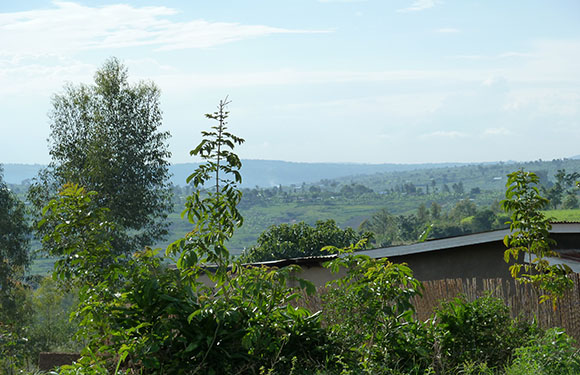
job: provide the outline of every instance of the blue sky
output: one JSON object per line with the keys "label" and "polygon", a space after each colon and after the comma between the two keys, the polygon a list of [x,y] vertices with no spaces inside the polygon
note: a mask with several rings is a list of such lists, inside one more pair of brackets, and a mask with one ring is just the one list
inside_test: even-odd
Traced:
{"label": "blue sky", "polygon": [[1,116],[0,163],[48,163],[49,112],[51,95],[61,92],[65,82],[90,83],[95,70],[111,55],[120,58],[128,67],[131,80],[152,80],[162,89],[163,128],[171,132],[170,148],[173,162],[190,162],[189,152],[199,141],[200,131],[212,125],[202,115],[215,109],[217,102],[228,94],[231,101],[230,130],[248,141],[238,150],[241,158],[315,162],[410,163],[419,162],[525,160],[562,158],[580,154],[580,1],[529,0],[394,0],[132,1],[46,1],[0,2],[0,110]]}

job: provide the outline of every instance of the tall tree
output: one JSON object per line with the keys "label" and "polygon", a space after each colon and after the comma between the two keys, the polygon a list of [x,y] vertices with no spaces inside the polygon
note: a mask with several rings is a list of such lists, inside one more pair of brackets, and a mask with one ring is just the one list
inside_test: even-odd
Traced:
{"label": "tall tree", "polygon": [[130,84],[128,80],[128,70],[118,59],[111,58],[95,73],[93,85],[66,85],[63,93],[55,95],[52,100],[49,147],[52,161],[47,169],[43,171],[30,191],[29,198],[37,209],[42,208],[59,190],[66,183],[75,183],[98,192],[98,206],[108,208],[111,219],[120,230],[120,235],[112,240],[114,247],[123,252],[128,252],[162,239],[167,233],[167,214],[171,207],[168,165],[169,152],[166,143],[170,133],[160,131],[162,117],[159,98],[161,92],[153,83],[145,82]]}
{"label": "tall tree", "polygon": [[212,263],[218,266],[217,276],[223,275],[232,259],[225,243],[233,236],[235,230],[242,225],[243,219],[237,207],[242,197],[242,193],[238,186],[242,181],[240,170],[242,165],[238,156],[234,151],[235,146],[243,144],[244,140],[229,132],[227,126],[229,114],[227,107],[230,103],[227,98],[219,102],[217,111],[204,115],[209,119],[216,122],[210,131],[202,131],[202,141],[189,154],[201,157],[204,161],[186,180],[187,184],[191,183],[195,189],[187,199],[182,217],[186,215],[190,223],[194,225],[194,229],[183,238],[176,241],[168,247],[167,254],[181,252],[177,265],[180,269],[190,268],[200,261],[204,263]]}

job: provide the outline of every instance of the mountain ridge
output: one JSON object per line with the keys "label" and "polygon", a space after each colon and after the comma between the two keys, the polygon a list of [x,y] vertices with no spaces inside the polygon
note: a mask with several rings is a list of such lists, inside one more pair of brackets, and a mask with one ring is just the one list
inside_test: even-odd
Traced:
{"label": "mountain ridge", "polygon": [[[242,159],[242,168],[243,182],[241,186],[245,188],[262,187],[284,186],[315,183],[323,180],[370,175],[378,173],[402,172],[425,169],[433,169],[457,167],[473,165],[483,165],[509,164],[518,163],[515,161],[477,162],[472,163],[458,162],[436,163],[415,163],[411,164],[391,163],[372,164],[364,163],[328,163],[318,162],[312,163],[254,159]],[[1,165],[4,171],[4,181],[9,184],[21,184],[32,181],[46,165],[38,164],[6,163]],[[185,186],[186,179],[200,163],[177,163],[169,166],[171,175],[170,182],[178,186]],[[569,158],[570,159],[580,159],[580,155]]]}

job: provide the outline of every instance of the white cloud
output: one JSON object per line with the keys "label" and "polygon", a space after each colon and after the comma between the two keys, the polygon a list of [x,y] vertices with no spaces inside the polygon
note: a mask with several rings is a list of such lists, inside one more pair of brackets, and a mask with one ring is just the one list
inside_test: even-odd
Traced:
{"label": "white cloud", "polygon": [[451,28],[447,27],[449,28],[440,28],[435,30],[435,32],[440,33],[459,33],[460,31],[460,30],[455,28]]}
{"label": "white cloud", "polygon": [[253,86],[299,85],[310,84],[349,83],[366,83],[438,80],[447,80],[455,78],[462,73],[454,72],[424,71],[418,70],[402,70],[367,72],[355,71],[299,71],[287,69],[276,71],[221,74],[175,74],[159,75],[153,79],[161,85],[166,85],[170,87],[230,87]]}
{"label": "white cloud", "polygon": [[463,138],[467,137],[467,134],[462,132],[456,131],[436,131],[430,133],[424,134],[423,133],[422,138],[432,138],[430,137],[445,138],[452,139]]}
{"label": "white cloud", "polygon": [[482,134],[485,136],[504,136],[514,134],[509,129],[503,128],[488,128],[484,130]]}
{"label": "white cloud", "polygon": [[365,2],[368,0],[318,0],[319,2],[324,3],[350,3],[361,2]]}
{"label": "white cloud", "polygon": [[530,116],[545,115],[569,117],[578,116],[580,113],[580,89],[574,88],[548,88],[542,87],[533,89],[529,88],[513,90],[508,94],[506,102],[503,109],[507,111],[521,113]]}
{"label": "white cloud", "polygon": [[169,19],[178,13],[175,9],[160,6],[135,7],[125,4],[110,5],[99,7],[90,7],[71,2],[55,1],[52,8],[8,13],[0,13],[0,54],[14,58],[53,54],[64,54],[93,49],[109,49],[142,46],[150,46],[158,50],[170,50],[209,47],[246,39],[275,34],[326,32],[329,31],[296,30],[260,25],[244,25],[239,23],[217,22],[210,22],[200,19],[180,22]]}
{"label": "white cloud", "polygon": [[439,3],[439,1],[437,0],[415,0],[411,5],[411,6],[406,8],[398,9],[397,12],[409,12],[420,11],[428,9],[433,7]]}
{"label": "white cloud", "polygon": [[[480,55],[476,54],[468,55],[458,55],[452,56],[450,57],[456,59],[469,60],[498,60],[512,58],[525,58],[534,57],[535,55],[531,53],[527,53],[511,51],[507,51],[509,52],[500,53],[496,55]],[[438,29],[441,30],[443,29]]]}

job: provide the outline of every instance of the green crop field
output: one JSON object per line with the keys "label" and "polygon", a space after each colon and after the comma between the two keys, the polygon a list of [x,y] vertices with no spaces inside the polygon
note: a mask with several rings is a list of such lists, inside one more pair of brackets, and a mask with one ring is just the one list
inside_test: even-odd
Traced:
{"label": "green crop field", "polygon": [[547,217],[553,217],[557,221],[580,222],[580,209],[569,209],[565,210],[549,210],[544,212]]}

